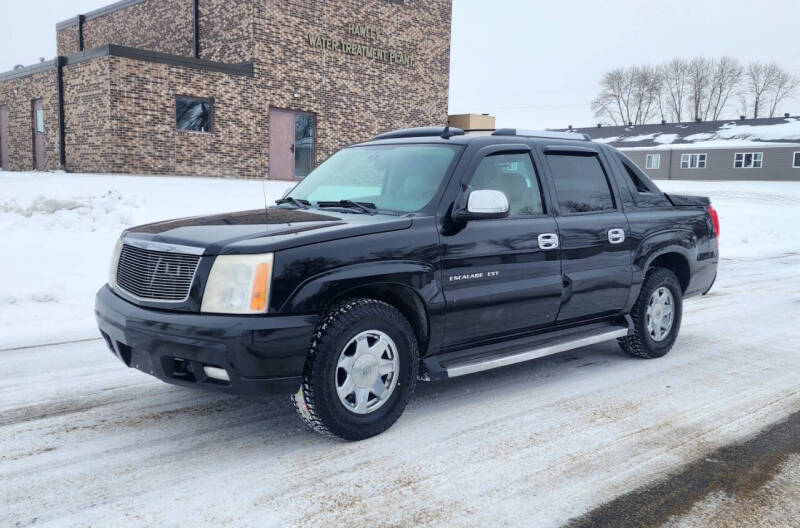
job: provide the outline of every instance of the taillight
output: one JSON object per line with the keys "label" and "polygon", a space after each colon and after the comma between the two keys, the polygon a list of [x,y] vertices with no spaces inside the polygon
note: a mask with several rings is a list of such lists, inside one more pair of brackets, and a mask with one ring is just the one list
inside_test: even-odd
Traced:
{"label": "taillight", "polygon": [[708,205],[707,209],[712,222],[715,234],[715,237],[719,238],[720,230],[720,224],[718,214],[716,210],[714,209],[712,205]]}

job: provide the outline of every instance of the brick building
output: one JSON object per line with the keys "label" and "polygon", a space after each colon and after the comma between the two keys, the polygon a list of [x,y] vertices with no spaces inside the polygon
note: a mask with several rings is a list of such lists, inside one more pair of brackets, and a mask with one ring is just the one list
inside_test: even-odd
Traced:
{"label": "brick building", "polygon": [[193,175],[285,179],[300,177],[339,148],[392,128],[447,122],[450,39],[451,0],[125,0],[56,24],[58,55],[54,60],[0,74],[0,160],[5,170],[64,170],[78,172]]}

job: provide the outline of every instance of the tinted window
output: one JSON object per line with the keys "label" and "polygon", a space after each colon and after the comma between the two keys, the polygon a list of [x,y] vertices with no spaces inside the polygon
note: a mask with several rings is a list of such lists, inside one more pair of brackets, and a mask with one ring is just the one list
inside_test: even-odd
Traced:
{"label": "tinted window", "polygon": [[653,185],[648,185],[647,180],[633,162],[621,153],[617,153],[619,158],[622,163],[631,182],[638,193],[646,193],[657,192]]}
{"label": "tinted window", "polygon": [[488,156],[482,160],[469,183],[470,190],[498,190],[505,194],[509,202],[509,216],[526,216],[543,214],[543,207],[539,183],[529,154],[523,153],[508,153]]}
{"label": "tinted window", "polygon": [[212,132],[213,105],[211,100],[186,97],[176,97],[176,129],[181,130],[203,132]]}
{"label": "tinted window", "polygon": [[796,168],[800,168],[800,152],[795,152],[794,155],[794,160],[793,167]]}
{"label": "tinted window", "polygon": [[552,172],[562,215],[563,214],[613,210],[615,206],[607,178],[597,155],[557,154],[549,154],[547,158]]}

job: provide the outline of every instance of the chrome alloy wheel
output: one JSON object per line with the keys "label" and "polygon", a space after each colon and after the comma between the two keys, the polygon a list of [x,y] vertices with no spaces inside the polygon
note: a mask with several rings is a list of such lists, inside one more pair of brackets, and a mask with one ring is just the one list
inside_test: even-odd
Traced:
{"label": "chrome alloy wheel", "polygon": [[673,325],[674,319],[674,300],[671,291],[667,288],[662,286],[658,288],[651,294],[646,311],[646,326],[651,339],[656,342],[661,342],[667,337]]}
{"label": "chrome alloy wheel", "polygon": [[335,374],[336,390],[340,401],[345,408],[356,414],[369,414],[383,406],[391,396],[397,384],[399,369],[399,357],[396,345],[388,335],[378,330],[369,330],[360,333],[350,340],[340,354]]}

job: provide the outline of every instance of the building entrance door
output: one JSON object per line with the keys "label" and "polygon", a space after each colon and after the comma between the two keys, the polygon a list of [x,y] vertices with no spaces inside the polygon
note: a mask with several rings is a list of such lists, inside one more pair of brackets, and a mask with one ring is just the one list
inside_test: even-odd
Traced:
{"label": "building entrance door", "polygon": [[5,104],[0,107],[0,169],[4,170],[8,170],[9,166],[8,155],[8,108]]}
{"label": "building entrance door", "polygon": [[314,167],[316,130],[316,119],[313,113],[271,108],[269,112],[269,178],[290,180],[307,176]]}
{"label": "building entrance door", "polygon": [[33,135],[34,169],[38,171],[45,171],[45,144],[44,115],[42,99],[34,99],[32,105],[32,123]]}

